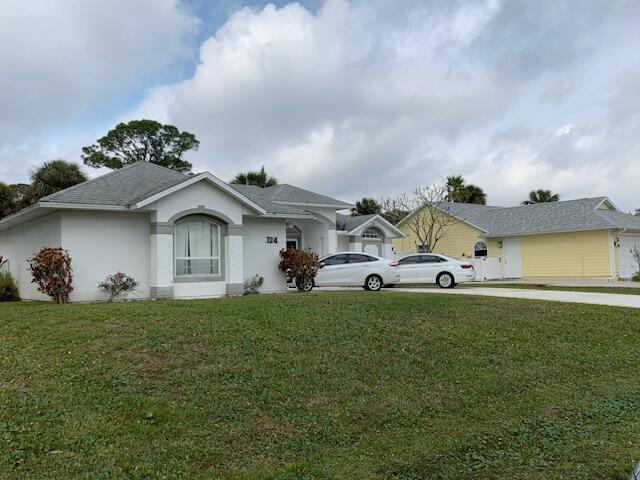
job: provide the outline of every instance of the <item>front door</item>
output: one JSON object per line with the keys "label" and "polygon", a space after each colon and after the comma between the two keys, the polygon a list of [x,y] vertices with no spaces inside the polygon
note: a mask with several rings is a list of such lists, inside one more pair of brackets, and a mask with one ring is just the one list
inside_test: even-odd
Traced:
{"label": "front door", "polygon": [[507,278],[522,278],[522,272],[521,249],[520,240],[512,239],[505,239],[503,242],[504,277]]}
{"label": "front door", "polygon": [[286,248],[289,249],[297,249],[299,248],[298,243],[298,239],[296,238],[288,238],[286,241]]}

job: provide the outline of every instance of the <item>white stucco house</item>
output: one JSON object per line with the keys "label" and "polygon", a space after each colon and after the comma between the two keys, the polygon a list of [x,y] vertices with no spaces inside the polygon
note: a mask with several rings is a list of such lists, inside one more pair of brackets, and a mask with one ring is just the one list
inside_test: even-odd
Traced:
{"label": "white stucco house", "polygon": [[278,270],[279,250],[286,247],[309,248],[322,255],[344,250],[373,252],[386,256],[392,256],[392,240],[405,235],[379,215],[348,217],[337,212],[350,208],[351,204],[286,184],[267,188],[227,184],[208,172],[186,175],[147,162],[139,162],[43,198],[36,204],[0,221],[0,255],[9,259],[9,269],[18,283],[22,299],[48,299],[32,285],[27,259],[43,246],[62,247],[70,251],[74,272],[72,301],[86,301],[103,299],[96,286],[108,275],[120,271],[132,276],[140,283],[139,290],[129,298],[195,298],[242,294],[244,279],[259,273],[266,279],[261,291],[269,292],[286,290],[284,275]]}

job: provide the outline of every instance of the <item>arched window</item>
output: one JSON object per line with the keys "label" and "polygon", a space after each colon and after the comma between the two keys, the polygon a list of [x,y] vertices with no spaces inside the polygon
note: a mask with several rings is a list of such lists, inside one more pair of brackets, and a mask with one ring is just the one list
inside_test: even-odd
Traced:
{"label": "arched window", "polygon": [[479,241],[474,246],[474,257],[476,258],[485,257],[488,255],[488,251],[486,243]]}
{"label": "arched window", "polygon": [[188,217],[175,223],[175,277],[194,276],[215,276],[221,274],[221,230],[220,225],[210,220],[200,217]]}
{"label": "arched window", "polygon": [[362,238],[373,239],[382,239],[383,235],[381,231],[377,228],[375,227],[368,227],[362,234]]}

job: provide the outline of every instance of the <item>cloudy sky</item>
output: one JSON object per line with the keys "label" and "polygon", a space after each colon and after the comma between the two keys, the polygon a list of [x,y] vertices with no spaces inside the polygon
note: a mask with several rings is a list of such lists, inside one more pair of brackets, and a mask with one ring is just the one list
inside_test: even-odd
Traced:
{"label": "cloudy sky", "polygon": [[[607,194],[625,211],[640,205],[640,2],[619,0],[531,1],[505,0],[331,0],[294,3],[229,0],[50,0],[0,0],[0,180],[10,183],[25,181],[32,166],[57,157],[79,162],[81,147],[92,143],[120,121],[149,117],[197,134],[202,148],[188,157],[196,171],[208,170],[226,181],[242,170],[264,167],[283,181],[347,199],[398,193],[460,173],[485,189],[492,205],[518,204],[530,189],[544,187],[559,192],[564,199]],[[101,172],[85,167],[91,177]]]}

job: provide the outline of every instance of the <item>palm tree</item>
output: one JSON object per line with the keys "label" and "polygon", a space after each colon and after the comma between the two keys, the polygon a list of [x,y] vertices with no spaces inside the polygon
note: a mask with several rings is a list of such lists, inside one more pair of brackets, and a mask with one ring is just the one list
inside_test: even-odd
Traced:
{"label": "palm tree", "polygon": [[447,188],[447,201],[452,202],[477,204],[486,205],[486,195],[481,187],[471,184],[466,184],[464,178],[459,175],[447,177],[446,190]]}
{"label": "palm tree", "polygon": [[0,181],[0,218],[8,215],[12,213],[13,209],[13,197],[12,190],[9,185],[8,185]]}
{"label": "palm tree", "polygon": [[465,181],[463,177],[459,175],[454,176],[448,176],[446,185],[447,191],[447,201],[451,202],[458,201],[456,198],[459,198],[461,189],[464,187]]}
{"label": "palm tree", "polygon": [[560,201],[560,195],[552,193],[551,190],[539,189],[537,190],[532,190],[529,194],[529,198],[521,203],[522,205],[526,205],[542,203],[555,202]]}
{"label": "palm tree", "polygon": [[28,195],[31,203],[37,202],[40,198],[70,187],[86,181],[86,176],[78,164],[59,159],[47,162],[31,172],[31,177],[32,183]]}
{"label": "palm tree", "polygon": [[272,176],[268,176],[263,165],[259,172],[253,171],[238,174],[230,183],[248,185],[252,185],[264,188],[276,185],[278,184],[278,180]]}
{"label": "palm tree", "polygon": [[487,197],[486,194],[481,187],[471,184],[463,186],[461,193],[463,199],[463,203],[474,204],[486,205],[486,201]]}
{"label": "palm tree", "polygon": [[360,201],[356,201],[355,207],[352,211],[351,215],[354,216],[373,214],[377,214],[380,213],[381,207],[379,203],[375,199],[367,197],[363,197]]}

